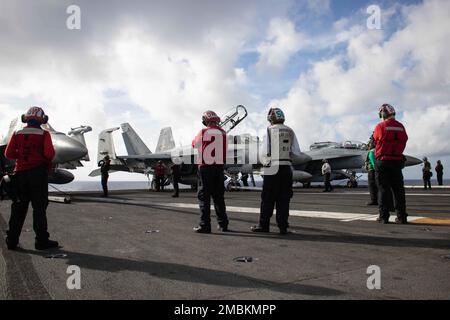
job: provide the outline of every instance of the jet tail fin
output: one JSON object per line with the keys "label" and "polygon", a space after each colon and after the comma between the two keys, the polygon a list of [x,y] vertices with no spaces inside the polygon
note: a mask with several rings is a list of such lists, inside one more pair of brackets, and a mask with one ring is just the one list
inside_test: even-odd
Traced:
{"label": "jet tail fin", "polygon": [[134,130],[129,123],[125,123],[121,124],[122,131],[122,135],[128,155],[140,155],[151,154],[151,151],[149,149],[139,136]]}
{"label": "jet tail fin", "polygon": [[98,154],[97,161],[99,162],[104,159],[104,158],[108,154],[111,160],[111,164],[115,164],[117,157],[114,144],[112,133],[121,128],[117,127],[115,128],[107,129],[103,131],[99,134],[98,145]]}
{"label": "jet tail fin", "polygon": [[172,133],[171,127],[167,127],[162,129],[161,130],[160,135],[159,137],[157,146],[155,152],[156,153],[167,151],[171,150],[175,148],[175,144]]}
{"label": "jet tail fin", "polygon": [[4,140],[0,141],[0,145],[7,145],[18,125],[18,122],[19,118],[16,118],[11,121],[7,134],[3,139]]}
{"label": "jet tail fin", "polygon": [[[93,129],[89,126],[79,126],[81,127],[74,128],[73,127],[69,133],[68,131],[68,136],[75,140],[76,140],[82,144],[83,146],[87,147],[84,135],[85,133],[93,131],[91,130]],[[89,154],[86,154],[81,160],[86,161],[90,161]]]}

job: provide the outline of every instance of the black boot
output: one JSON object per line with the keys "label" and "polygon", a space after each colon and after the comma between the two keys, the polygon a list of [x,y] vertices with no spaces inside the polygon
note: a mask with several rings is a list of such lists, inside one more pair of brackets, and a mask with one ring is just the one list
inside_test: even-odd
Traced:
{"label": "black boot", "polygon": [[407,224],[407,218],[399,218],[397,217],[395,221],[397,224]]}
{"label": "black boot", "polygon": [[59,243],[56,241],[50,240],[48,240],[44,242],[40,242],[36,241],[35,244],[35,249],[38,250],[45,250],[54,248],[58,248],[59,247]]}
{"label": "black boot", "polygon": [[286,228],[280,228],[279,233],[281,235],[288,235],[293,233],[291,232]]}
{"label": "black boot", "polygon": [[220,225],[216,228],[220,231],[225,232],[229,232],[230,230],[229,231],[228,226],[220,226]]}
{"label": "black boot", "polygon": [[201,226],[197,226],[199,227],[194,227],[193,230],[197,233],[203,233],[207,234],[211,233],[211,228],[209,227]]}
{"label": "black boot", "polygon": [[18,245],[18,242],[17,241],[13,241],[8,238],[6,238],[6,242],[8,250],[16,250]]}
{"label": "black boot", "polygon": [[270,231],[269,232],[269,227],[263,227],[259,225],[256,225],[251,227],[251,231],[254,232],[269,233]]}

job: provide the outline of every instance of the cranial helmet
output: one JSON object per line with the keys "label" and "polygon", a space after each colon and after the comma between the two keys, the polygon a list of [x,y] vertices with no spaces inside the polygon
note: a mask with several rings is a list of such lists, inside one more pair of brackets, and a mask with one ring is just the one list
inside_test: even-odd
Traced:
{"label": "cranial helmet", "polygon": [[202,124],[206,126],[213,124],[219,124],[220,122],[220,118],[214,111],[208,110],[209,111],[205,111],[202,116]]}
{"label": "cranial helmet", "polygon": [[285,116],[283,111],[279,108],[271,108],[268,113],[267,118],[268,121],[272,124],[280,123],[284,123],[285,121]]}
{"label": "cranial helmet", "polygon": [[42,108],[35,106],[34,106],[30,108],[29,109],[26,113],[22,115],[21,119],[23,123],[27,123],[32,121],[36,121],[40,124],[46,124],[48,121],[48,117],[44,112]]}
{"label": "cranial helmet", "polygon": [[393,106],[389,104],[383,104],[383,105],[379,107],[379,117],[385,119],[386,119],[392,116],[395,116],[396,112]]}

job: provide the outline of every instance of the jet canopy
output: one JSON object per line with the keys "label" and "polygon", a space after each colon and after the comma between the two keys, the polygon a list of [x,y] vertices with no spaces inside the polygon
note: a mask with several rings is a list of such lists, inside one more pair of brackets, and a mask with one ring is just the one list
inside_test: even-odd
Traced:
{"label": "jet canopy", "polygon": [[220,125],[224,131],[228,133],[247,117],[247,112],[246,108],[242,105],[238,105],[238,106],[234,108],[221,117],[222,121]]}

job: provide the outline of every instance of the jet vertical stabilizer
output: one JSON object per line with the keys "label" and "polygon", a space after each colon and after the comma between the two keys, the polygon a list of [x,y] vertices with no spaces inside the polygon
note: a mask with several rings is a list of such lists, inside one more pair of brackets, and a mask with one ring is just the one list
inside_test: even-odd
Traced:
{"label": "jet vertical stabilizer", "polygon": [[115,164],[115,159],[117,159],[112,133],[121,128],[117,127],[115,128],[107,129],[103,131],[99,134],[98,147],[98,156],[97,160],[98,162],[102,160],[103,160],[106,155],[110,155],[109,156],[111,160],[111,164]]}
{"label": "jet vertical stabilizer", "polygon": [[164,151],[169,151],[175,148],[175,144],[172,133],[171,127],[168,127],[161,129],[160,135],[158,141],[157,147],[156,148],[155,153],[166,152]]}
{"label": "jet vertical stabilizer", "polygon": [[16,118],[11,121],[6,137],[5,135],[3,139],[3,140],[0,141],[0,146],[5,145],[7,145],[14,131],[17,129],[19,118]]}
{"label": "jet vertical stabilizer", "polygon": [[122,135],[128,155],[142,155],[151,154],[151,152],[146,145],[134,130],[129,123],[124,123],[122,124],[121,125],[122,131]]}

